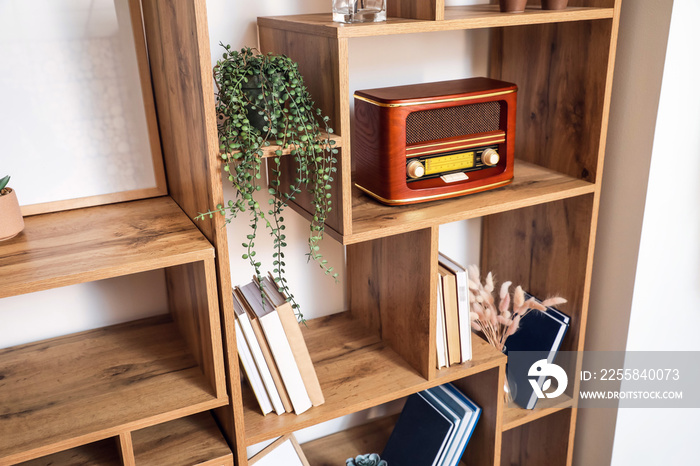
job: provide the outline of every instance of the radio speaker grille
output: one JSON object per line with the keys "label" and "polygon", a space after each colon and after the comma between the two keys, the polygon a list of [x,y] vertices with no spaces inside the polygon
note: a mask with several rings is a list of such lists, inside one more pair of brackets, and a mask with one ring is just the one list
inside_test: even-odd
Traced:
{"label": "radio speaker grille", "polygon": [[414,112],[408,115],[406,122],[406,141],[407,145],[433,140],[484,132],[495,131],[499,129],[501,104],[497,101],[460,106],[439,108]]}

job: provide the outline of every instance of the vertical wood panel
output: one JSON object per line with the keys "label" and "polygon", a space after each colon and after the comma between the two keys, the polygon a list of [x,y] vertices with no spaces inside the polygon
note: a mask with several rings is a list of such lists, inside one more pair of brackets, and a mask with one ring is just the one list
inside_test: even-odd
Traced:
{"label": "vertical wood panel", "polygon": [[124,466],[135,466],[135,460],[134,455],[133,444],[132,440],[131,433],[127,432],[125,433],[121,433],[118,438],[118,443],[120,455]]}
{"label": "vertical wood panel", "polygon": [[608,61],[612,26],[612,20],[598,20],[504,28],[493,33],[491,72],[492,77],[515,83],[519,86],[518,95],[515,157],[547,167],[577,178],[592,182],[596,181],[603,117],[608,111],[604,108]]}
{"label": "vertical wood panel", "polygon": [[493,369],[453,382],[455,386],[482,408],[482,412],[475,430],[469,442],[462,458],[462,463],[472,465],[500,465],[502,414],[504,409],[502,396],[505,377],[505,366],[499,366]]}
{"label": "vertical wood panel", "polygon": [[348,288],[351,314],[371,331],[379,333],[384,340],[425,378],[433,378],[435,374],[435,311],[437,278],[437,227],[351,245],[347,249]]}
{"label": "vertical wood panel", "polygon": [[[336,133],[344,137],[343,146],[337,157],[338,162],[332,190],[331,190],[333,205],[326,224],[339,233],[347,235],[350,231],[350,210],[351,206],[349,140],[350,131],[349,114],[349,88],[347,71],[348,53],[347,39],[341,39],[307,35],[298,32],[286,31],[259,26],[260,50],[264,53],[284,54],[298,63],[299,70],[313,99],[324,115],[330,118],[329,124]],[[283,157],[282,162],[282,184],[283,190],[297,176],[294,162],[291,157]],[[312,212],[311,197],[302,187],[302,192],[296,195],[296,206],[308,213]]]}
{"label": "vertical wood panel", "polygon": [[443,20],[445,4],[444,0],[387,0],[387,16],[413,19],[428,20]]}
{"label": "vertical wood panel", "polygon": [[[213,82],[205,0],[142,0],[145,29],[169,191],[172,197],[190,217],[224,202],[219,161]],[[228,256],[228,243],[222,215],[196,223],[198,227],[215,247],[221,317],[228,388],[232,406],[218,409],[216,413],[223,429],[238,455],[236,460],[245,462],[245,449],[241,390],[234,332],[234,319]]]}

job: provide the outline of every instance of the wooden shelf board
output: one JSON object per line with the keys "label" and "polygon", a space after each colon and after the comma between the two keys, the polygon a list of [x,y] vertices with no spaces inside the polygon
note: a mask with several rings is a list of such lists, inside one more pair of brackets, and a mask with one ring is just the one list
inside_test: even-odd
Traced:
{"label": "wooden shelf board", "polygon": [[524,13],[501,13],[497,5],[474,5],[468,6],[449,7],[445,9],[445,19],[441,21],[416,20],[400,18],[388,18],[386,22],[346,24],[333,22],[331,13],[308,14],[300,15],[258,18],[258,25],[266,27],[292,31],[312,35],[339,38],[346,38],[428,32],[514,26],[604,19],[613,18],[613,8],[570,7],[564,10],[543,10],[537,7],[527,8]]}
{"label": "wooden shelf board", "polygon": [[398,419],[398,415],[392,415],[321,438],[301,445],[302,449],[310,464],[317,466],[335,466],[341,464],[343,460],[362,454],[371,453],[381,453]]}
{"label": "wooden shelf board", "polygon": [[111,438],[97,442],[84,445],[32,460],[20,463],[18,466],[50,466],[54,465],[67,466],[80,466],[89,465],[112,466],[122,466],[122,462],[120,456],[117,445],[119,440]]}
{"label": "wooden shelf board", "polygon": [[170,197],[161,197],[150,199],[25,217],[25,230],[15,238],[0,243],[0,298],[146,271],[211,258],[214,254],[212,246]]}
{"label": "wooden shelf board", "polygon": [[117,435],[122,432],[145,427],[227,404],[228,398],[217,399],[169,316],[160,316],[0,350],[0,464],[24,461]]}
{"label": "wooden shelf board", "polygon": [[132,437],[136,464],[153,465],[184,466],[207,465],[233,465],[233,455],[210,413],[200,413],[195,415],[175,420],[133,432]]}
{"label": "wooden shelf board", "polygon": [[244,410],[246,433],[246,443],[250,445],[328,420],[407,396],[415,392],[505,364],[506,357],[478,338],[474,339],[473,360],[450,369],[449,373],[430,381],[425,379],[376,335],[369,333],[352,319],[348,312],[337,314],[308,321],[306,328],[302,327],[305,339],[310,353],[326,400],[324,404],[310,409],[300,415],[290,413],[279,416],[274,414],[262,415],[251,390],[244,383]]}
{"label": "wooden shelf board", "polygon": [[569,408],[573,406],[573,399],[567,395],[562,395],[554,399],[544,399],[538,400],[535,409],[531,410],[524,409],[513,402],[509,403],[504,410],[502,426],[502,430],[506,431],[541,418],[564,409]]}
{"label": "wooden shelf board", "polygon": [[[267,158],[275,156],[275,152],[281,148],[281,146],[273,145],[263,149],[263,158]],[[342,137],[334,133],[330,135],[330,140],[335,141],[334,148],[340,148],[342,145]],[[282,155],[289,155],[294,146],[292,146],[282,150]],[[322,137],[327,138],[329,134],[322,130]],[[235,153],[235,152],[228,154],[231,155]]]}
{"label": "wooden shelf board", "polygon": [[351,244],[421,229],[441,224],[483,216],[592,193],[596,188],[595,184],[570,177],[534,164],[516,160],[513,182],[505,187],[457,198],[404,206],[386,206],[365,195],[358,188],[353,188],[353,214],[352,233],[343,237],[344,244]]}

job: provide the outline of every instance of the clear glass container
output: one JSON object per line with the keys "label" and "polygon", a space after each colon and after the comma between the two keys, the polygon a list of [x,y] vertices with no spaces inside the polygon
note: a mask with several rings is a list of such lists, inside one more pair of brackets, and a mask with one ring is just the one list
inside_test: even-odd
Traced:
{"label": "clear glass container", "polygon": [[386,20],[386,0],[333,0],[333,21],[346,23],[365,22],[377,22]]}

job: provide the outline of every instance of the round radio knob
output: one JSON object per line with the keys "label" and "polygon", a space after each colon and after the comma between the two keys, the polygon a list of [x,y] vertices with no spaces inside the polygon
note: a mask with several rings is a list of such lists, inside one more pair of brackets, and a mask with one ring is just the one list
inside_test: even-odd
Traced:
{"label": "round radio knob", "polygon": [[483,164],[490,166],[494,166],[498,164],[500,157],[498,153],[495,149],[485,149],[482,154],[481,159]]}
{"label": "round radio knob", "polygon": [[415,159],[408,162],[406,169],[407,175],[411,178],[416,179],[422,177],[425,173],[425,168],[422,163],[418,160]]}

